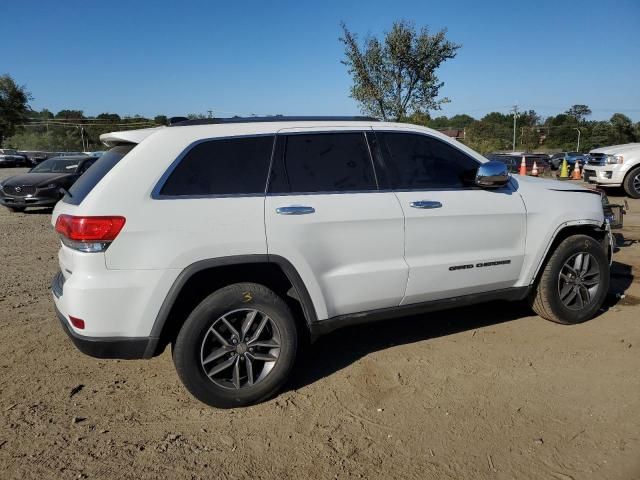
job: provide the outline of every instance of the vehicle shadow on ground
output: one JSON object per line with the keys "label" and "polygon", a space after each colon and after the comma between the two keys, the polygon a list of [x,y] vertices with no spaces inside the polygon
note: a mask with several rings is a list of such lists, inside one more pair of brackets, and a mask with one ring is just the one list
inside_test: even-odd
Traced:
{"label": "vehicle shadow on ground", "polygon": [[[526,301],[516,302],[496,301],[478,305],[387,320],[344,328],[322,337],[312,344],[303,346],[300,357],[287,388],[293,390],[309,385],[342,369],[371,353],[400,345],[405,345],[521,319],[535,315],[528,305]],[[617,305],[631,305],[640,304],[640,300],[625,293],[634,280],[632,266],[614,260],[611,269],[611,279],[609,291],[603,305],[596,318]]]}
{"label": "vehicle shadow on ground", "polygon": [[603,309],[606,310],[615,306],[619,303],[623,305],[631,305],[636,304],[635,301],[640,299],[636,299],[626,293],[634,281],[634,278],[632,266],[620,262],[614,261],[611,266],[609,294],[607,296],[603,305]]}
{"label": "vehicle shadow on ground", "polygon": [[[627,297],[626,291],[630,288],[634,280],[633,270],[632,266],[615,260],[615,255],[614,260],[611,265],[609,293],[605,300],[603,307],[605,310],[613,307],[619,303],[626,305],[635,300],[631,297]],[[615,252],[633,245],[639,241],[631,238],[626,238],[621,232],[614,233],[615,244]]]}
{"label": "vehicle shadow on ground", "polygon": [[304,346],[301,356],[295,367],[288,389],[294,390],[313,383],[346,367],[368,354],[396,346],[409,344],[517,320],[534,314],[525,302],[515,302],[497,301],[473,306],[387,320],[345,328],[322,337],[312,344]]}

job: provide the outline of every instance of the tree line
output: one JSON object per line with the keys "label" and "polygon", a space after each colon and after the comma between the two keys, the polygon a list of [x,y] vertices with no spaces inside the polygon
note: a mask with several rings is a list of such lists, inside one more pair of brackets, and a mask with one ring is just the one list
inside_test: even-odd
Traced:
{"label": "tree line", "polygon": [[[586,152],[594,148],[617,144],[640,142],[640,122],[635,123],[627,116],[621,113],[614,113],[609,120],[599,121],[588,119],[592,111],[585,105],[574,105],[565,112],[543,118],[533,110],[521,112],[516,117],[516,150],[549,152],[556,151],[579,151]],[[450,117],[440,116],[432,118],[427,114],[415,113],[401,120],[440,130],[452,129],[464,131],[461,142],[482,153],[501,151],[511,151],[513,147],[514,113],[491,112],[478,119],[466,114],[455,115]]]}

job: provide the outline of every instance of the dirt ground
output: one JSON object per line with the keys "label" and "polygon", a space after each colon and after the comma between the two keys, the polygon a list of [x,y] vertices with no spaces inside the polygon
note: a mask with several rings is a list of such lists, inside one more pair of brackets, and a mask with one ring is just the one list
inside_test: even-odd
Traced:
{"label": "dirt ground", "polygon": [[[605,310],[597,318],[578,326],[561,326],[542,320],[520,304],[498,303],[379,323],[334,332],[309,348],[287,390],[269,402],[248,409],[214,410],[195,401],[179,383],[168,351],[154,360],[122,361],[92,359],[75,350],[55,318],[49,290],[50,280],[56,271],[58,243],[47,210],[15,214],[0,207],[0,472],[0,478],[32,479],[113,478],[256,478],[575,479],[640,479],[640,226],[640,201],[629,201],[631,212],[626,218],[626,228],[619,233],[610,293]],[[3,169],[0,179],[22,170]]]}

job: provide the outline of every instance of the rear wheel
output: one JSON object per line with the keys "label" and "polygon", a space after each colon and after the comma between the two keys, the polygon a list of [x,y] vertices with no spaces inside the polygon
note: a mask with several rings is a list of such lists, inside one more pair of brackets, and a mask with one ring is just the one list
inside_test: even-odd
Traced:
{"label": "rear wheel", "polygon": [[629,173],[626,177],[623,185],[626,193],[633,198],[640,198],[640,167],[638,167],[629,172]]}
{"label": "rear wheel", "polygon": [[261,285],[249,283],[239,283],[222,288],[208,296],[194,309],[179,332],[173,348],[173,358],[179,377],[188,390],[201,401],[209,405],[222,408],[245,406],[265,400],[274,395],[285,384],[295,360],[297,348],[297,333],[294,319],[286,303],[272,291]]}
{"label": "rear wheel", "polygon": [[593,317],[601,306],[607,293],[609,285],[609,265],[606,254],[601,244],[595,239],[586,235],[574,235],[561,242],[546,264],[539,281],[531,298],[531,306],[538,315],[548,320],[564,324],[573,324],[583,322]]}

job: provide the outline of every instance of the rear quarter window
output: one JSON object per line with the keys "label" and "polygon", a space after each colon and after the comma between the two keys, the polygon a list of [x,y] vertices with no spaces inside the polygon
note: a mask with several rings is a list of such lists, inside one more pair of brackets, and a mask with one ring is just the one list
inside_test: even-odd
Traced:
{"label": "rear quarter window", "polygon": [[118,145],[112,148],[105,153],[85,172],[80,177],[69,190],[70,195],[64,195],[63,200],[67,204],[79,205],[90,192],[117,163],[135,147],[135,144]]}
{"label": "rear quarter window", "polygon": [[264,194],[274,140],[274,135],[265,136],[230,138],[203,141],[195,145],[188,151],[171,172],[160,190],[160,196],[200,196]]}

